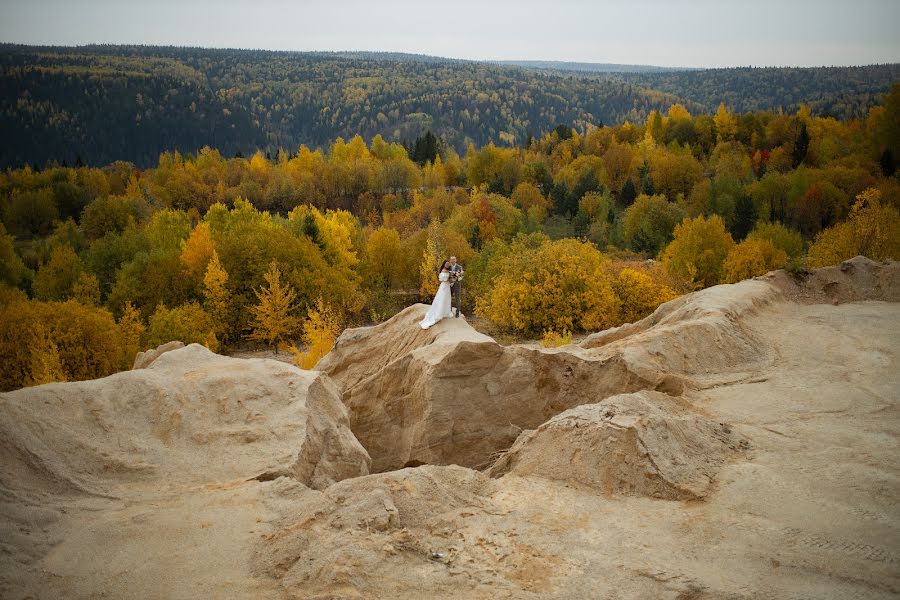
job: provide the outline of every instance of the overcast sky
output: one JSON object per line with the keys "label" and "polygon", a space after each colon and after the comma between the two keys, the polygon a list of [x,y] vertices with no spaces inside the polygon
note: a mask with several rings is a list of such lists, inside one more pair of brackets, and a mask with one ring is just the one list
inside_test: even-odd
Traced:
{"label": "overcast sky", "polygon": [[320,0],[316,2],[277,0],[160,0],[136,2],[125,0],[0,0],[0,41],[30,44],[76,45],[90,43],[128,43],[292,50],[360,50],[399,51],[469,59],[529,59],[681,66],[854,65],[900,61],[900,0],[606,0],[596,1],[548,0],[542,1],[434,0]]}

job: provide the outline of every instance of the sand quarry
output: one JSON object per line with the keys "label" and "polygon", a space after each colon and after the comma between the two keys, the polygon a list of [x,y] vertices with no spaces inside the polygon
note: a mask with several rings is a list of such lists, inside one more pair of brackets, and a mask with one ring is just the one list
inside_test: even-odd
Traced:
{"label": "sand quarry", "polygon": [[50,384],[0,395],[0,597],[5,599],[112,598],[316,598],[871,599],[900,595],[900,359],[900,265],[859,258],[797,278],[782,272],[677,298],[638,323],[591,335],[580,343],[549,350],[527,345],[502,346],[459,319],[445,320],[426,332],[415,326],[427,308],[417,304],[378,326],[345,331],[316,371],[302,371],[276,360],[225,358],[196,345],[173,344],[138,357],[135,369],[95,381]]}

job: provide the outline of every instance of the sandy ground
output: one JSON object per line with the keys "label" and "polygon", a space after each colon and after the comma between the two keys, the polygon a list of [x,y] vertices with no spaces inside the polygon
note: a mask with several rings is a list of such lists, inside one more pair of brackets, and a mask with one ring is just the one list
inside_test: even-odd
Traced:
{"label": "sandy ground", "polygon": [[702,503],[678,503],[636,499],[608,500],[559,485],[541,485],[524,480],[510,481],[505,495],[512,508],[528,510],[519,499],[535,494],[547,503],[528,501],[528,506],[545,506],[547,519],[563,534],[548,548],[562,560],[573,561],[576,572],[558,582],[553,597],[575,597],[583,593],[602,598],[755,598],[788,599],[813,598],[893,598],[900,592],[900,471],[898,457],[900,381],[900,304],[871,302],[835,306],[783,304],[751,320],[750,327],[771,344],[770,366],[744,382],[702,390],[691,399],[704,410],[727,421],[752,442],[749,459],[729,466],[719,476],[718,490]]}
{"label": "sandy ground", "polygon": [[[414,472],[425,470],[439,482],[442,468],[425,467],[366,477],[368,495],[338,491],[335,508],[377,520],[385,511],[371,502],[354,505],[356,498],[378,498],[378,486],[391,491],[401,519],[395,526],[343,530],[321,507],[286,515],[277,530],[288,536],[300,526],[313,529],[294,552],[274,553],[296,565],[281,581],[297,597],[322,598],[364,597],[433,598],[760,599],[888,599],[900,594],[900,468],[897,461],[900,324],[900,303],[864,302],[839,305],[775,304],[745,325],[768,344],[768,358],[760,369],[739,381],[693,392],[686,397],[710,417],[727,421],[751,443],[748,453],[719,472],[715,490],[703,501],[680,502],[636,497],[607,497],[592,489],[534,477],[503,476],[487,494],[452,502],[456,494],[452,486],[431,494]],[[445,555],[439,562],[425,558],[431,550]],[[308,540],[317,540],[317,550],[303,549]],[[314,568],[301,568],[305,560],[318,561]],[[423,498],[419,504],[401,505],[411,498]]]}
{"label": "sandy ground", "polygon": [[[484,491],[455,503],[427,502],[415,525],[374,527],[367,522],[343,529],[332,523],[302,520],[306,504],[326,497],[286,479],[221,481],[197,486],[149,486],[138,481],[117,491],[116,498],[81,497],[49,506],[31,505],[13,491],[0,496],[5,521],[0,529],[0,597],[5,598],[416,598],[779,599],[886,599],[900,596],[900,462],[897,457],[900,428],[900,303],[858,302],[837,305],[778,302],[748,318],[743,325],[769,348],[766,359],[754,372],[689,393],[683,397],[713,419],[729,423],[750,442],[750,450],[720,471],[713,491],[703,502],[605,496],[592,489],[534,477],[506,476],[486,482]],[[276,571],[281,574],[321,560],[306,580],[275,577],[259,564],[272,544],[302,527],[316,534]],[[392,475],[397,494],[417,495],[413,473],[440,474],[451,467],[426,467],[361,478],[374,484]],[[428,560],[431,550],[443,554],[440,560]]]}

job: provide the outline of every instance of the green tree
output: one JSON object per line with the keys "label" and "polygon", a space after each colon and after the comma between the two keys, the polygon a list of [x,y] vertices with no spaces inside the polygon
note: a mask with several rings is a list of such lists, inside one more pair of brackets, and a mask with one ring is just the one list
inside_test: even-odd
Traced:
{"label": "green tree", "polygon": [[673,230],[683,217],[683,212],[679,206],[668,202],[663,195],[649,196],[642,194],[636,200],[623,214],[623,239],[630,248],[637,252],[644,252],[651,256],[656,256],[662,248],[672,240]]}

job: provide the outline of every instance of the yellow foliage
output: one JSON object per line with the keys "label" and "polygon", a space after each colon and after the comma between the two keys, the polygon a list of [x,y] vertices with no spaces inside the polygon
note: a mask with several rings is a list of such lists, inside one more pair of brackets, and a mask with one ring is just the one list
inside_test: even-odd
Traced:
{"label": "yellow foliage", "polygon": [[716,129],[718,142],[722,142],[734,139],[738,128],[738,123],[736,117],[727,110],[723,102],[720,104],[714,116],[714,121]]}
{"label": "yellow foliage", "polygon": [[761,275],[773,270],[781,268],[787,263],[787,255],[784,250],[776,247],[772,241],[766,239],[748,238],[731,249],[723,264],[723,283],[733,283]]}
{"label": "yellow foliage", "polygon": [[51,300],[62,301],[72,297],[73,288],[83,271],[83,266],[81,260],[72,247],[66,244],[54,247],[48,262],[42,265],[38,270],[33,283],[33,289],[35,297],[42,300]]}
{"label": "yellow foliage", "polygon": [[649,274],[632,268],[626,267],[619,272],[613,284],[613,289],[620,303],[620,322],[636,322],[652,313],[658,306],[677,297],[676,292],[666,285],[655,281]]}
{"label": "yellow foliage", "polygon": [[151,318],[147,332],[147,345],[152,348],[171,341],[180,341],[186,344],[199,343],[215,352],[218,348],[214,325],[209,316],[198,303],[192,302],[169,310],[165,306],[159,305]]}
{"label": "yellow foliage", "polygon": [[264,277],[268,286],[260,290],[254,290],[260,303],[251,308],[252,316],[251,326],[253,330],[249,339],[263,341],[270,345],[274,345],[295,333],[299,325],[299,321],[292,313],[294,308],[293,303],[296,296],[295,290],[289,285],[281,283],[281,272],[276,261],[272,261]]}
{"label": "yellow foliage", "polygon": [[772,223],[759,223],[748,236],[749,239],[769,240],[775,247],[784,251],[788,257],[795,258],[800,256],[803,250],[803,241],[800,233],[789,229],[779,222]]}
{"label": "yellow foliage", "polygon": [[131,302],[126,302],[118,324],[123,337],[123,345],[125,353],[126,364],[133,363],[135,356],[142,349],[141,341],[145,331],[145,327],[141,318],[140,311],[135,308]]}
{"label": "yellow foliage", "polygon": [[476,312],[505,329],[527,334],[550,330],[556,331],[595,330],[607,327],[618,321],[618,302],[612,290],[611,279],[604,269],[606,259],[590,244],[571,239],[552,242],[546,241],[533,248],[515,241],[510,252],[499,259],[498,271],[485,295],[476,299]]}
{"label": "yellow foliage", "polygon": [[207,265],[204,277],[204,307],[212,320],[218,338],[222,339],[229,330],[232,318],[231,301],[231,295],[226,286],[228,279],[228,274],[222,266],[217,252],[213,250],[212,256]]}
{"label": "yellow foliage", "polygon": [[511,199],[516,207],[534,218],[538,223],[542,223],[550,206],[550,201],[542,195],[540,191],[534,184],[527,182],[521,182],[513,191],[511,195]]}
{"label": "yellow foliage", "polygon": [[74,301],[61,302],[44,302],[11,296],[8,303],[0,304],[0,390],[5,391],[28,385],[53,381],[77,381],[102,377],[131,366],[126,359],[122,332],[107,309],[86,306]]}
{"label": "yellow foliage", "polygon": [[620,144],[613,141],[607,150],[603,155],[603,162],[605,167],[601,181],[615,193],[619,193],[624,185],[627,179],[631,174],[634,161],[634,154],[631,148],[626,144]]}
{"label": "yellow foliage", "polygon": [[189,276],[196,277],[205,271],[210,260],[215,250],[210,232],[209,225],[204,222],[200,222],[192,231],[189,237],[183,244],[180,260]]}
{"label": "yellow foliage", "polygon": [[382,227],[372,232],[368,237],[360,270],[366,285],[370,288],[378,287],[389,288],[398,287],[404,275],[403,270],[406,262],[403,255],[400,236],[398,232],[390,228]]}
{"label": "yellow foliage", "polygon": [[78,302],[90,306],[97,306],[100,302],[100,292],[98,280],[96,276],[81,272],[72,287],[72,298]]}
{"label": "yellow foliage", "polygon": [[31,360],[30,370],[23,383],[25,387],[55,382],[65,382],[66,378],[57,346],[51,338],[49,333],[43,325],[38,323],[35,328],[29,349]]}
{"label": "yellow foliage", "polygon": [[308,319],[304,322],[302,339],[307,349],[305,353],[294,346],[290,346],[289,350],[295,355],[294,364],[303,369],[312,369],[332,348],[337,337],[340,333],[341,327],[339,319],[335,312],[319,298],[315,308],[308,311]]}
{"label": "yellow foliage", "polygon": [[572,342],[572,333],[566,329],[560,334],[552,330],[549,330],[544,333],[540,343],[543,348],[554,348],[569,344]]}
{"label": "yellow foliage", "polygon": [[807,261],[810,267],[821,267],[835,264],[860,255],[876,260],[896,259],[900,258],[900,214],[896,207],[882,204],[880,190],[869,188],[859,194],[847,221],[836,225],[820,233],[809,250]]}
{"label": "yellow foliage", "polygon": [[661,260],[666,268],[673,276],[682,278],[690,282],[696,287],[707,287],[719,283],[722,278],[722,265],[729,252],[734,245],[734,241],[726,229],[723,221],[717,214],[707,219],[702,216],[692,219],[686,219],[675,227],[673,241],[666,247],[661,256]]}
{"label": "yellow foliage", "polygon": [[672,104],[668,110],[668,117],[673,120],[684,119],[690,119],[691,116],[688,110],[680,103],[675,103],[677,104]]}

